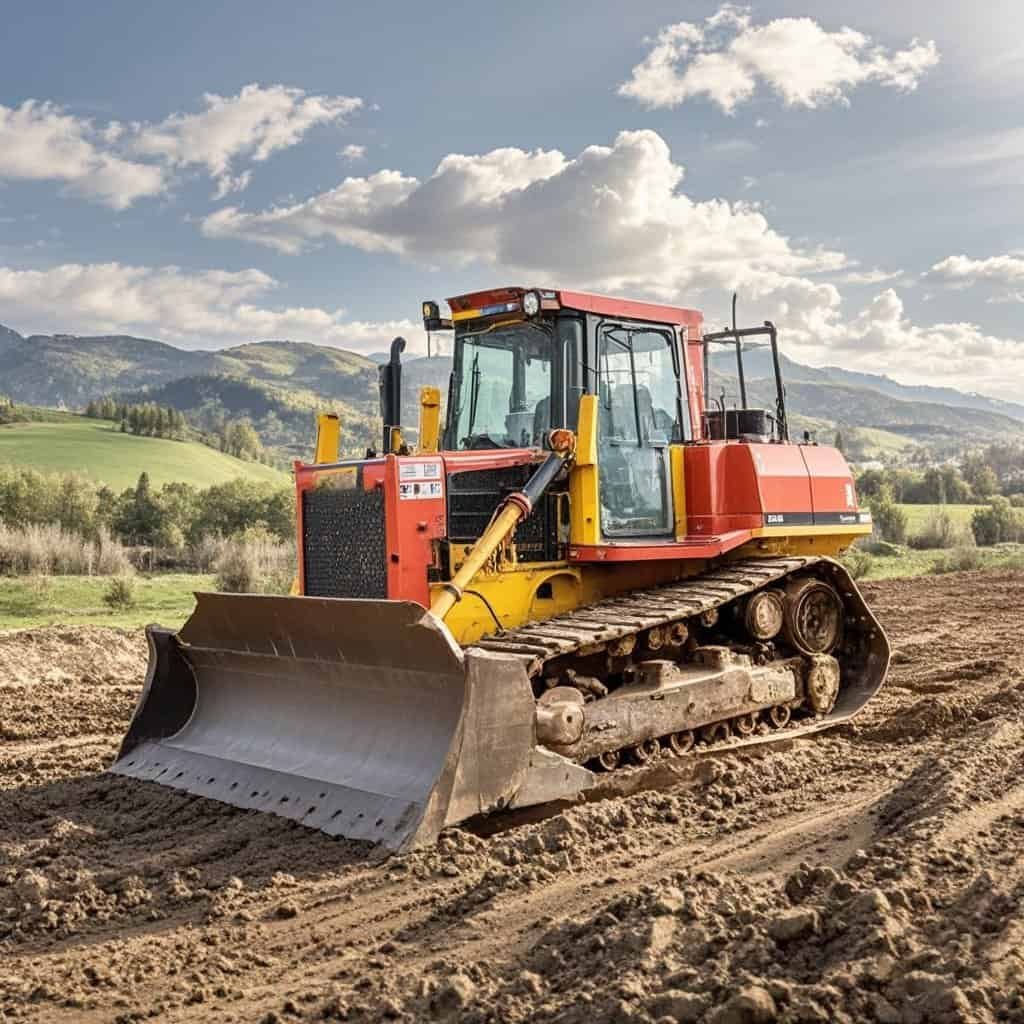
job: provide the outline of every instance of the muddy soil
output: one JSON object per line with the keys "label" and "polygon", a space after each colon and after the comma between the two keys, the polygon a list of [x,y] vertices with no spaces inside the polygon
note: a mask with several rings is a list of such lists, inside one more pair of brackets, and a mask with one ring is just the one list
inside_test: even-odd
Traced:
{"label": "muddy soil", "polygon": [[669,789],[598,802],[487,836],[453,829],[433,848],[385,861],[365,846],[328,838],[283,820],[240,811],[147,784],[101,774],[128,720],[146,660],[141,634],[113,630],[51,629],[0,635],[0,1020],[21,1021],[464,1021],[665,1022],[870,1021],[894,1024],[1024,1020],[1024,575],[992,572],[879,583],[863,588],[890,635],[896,653],[888,687],[854,725],[759,753],[723,756]]}

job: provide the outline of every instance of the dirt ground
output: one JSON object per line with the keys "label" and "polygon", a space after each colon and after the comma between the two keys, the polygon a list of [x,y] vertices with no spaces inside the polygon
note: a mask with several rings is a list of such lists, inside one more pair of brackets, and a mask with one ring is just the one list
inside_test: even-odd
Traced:
{"label": "dirt ground", "polygon": [[991,572],[891,581],[863,588],[894,643],[894,663],[887,688],[853,726],[762,753],[720,758],[677,787],[595,803],[487,837],[453,830],[435,848],[384,861],[366,847],[312,833],[297,825],[102,773],[127,722],[145,665],[145,641],[134,631],[58,628],[0,635],[0,1021],[324,1021],[328,1020],[646,1022],[877,1021],[886,1024],[1024,1020],[1024,574]]}

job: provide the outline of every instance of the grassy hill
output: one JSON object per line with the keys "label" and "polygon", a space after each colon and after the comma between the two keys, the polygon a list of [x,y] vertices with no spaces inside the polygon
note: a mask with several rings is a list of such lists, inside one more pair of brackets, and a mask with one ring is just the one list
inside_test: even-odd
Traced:
{"label": "grassy hill", "polygon": [[[24,337],[0,325],[0,390],[21,403],[82,409],[89,400],[112,395],[133,401],[150,400],[181,410],[195,426],[212,431],[226,419],[251,418],[265,445],[285,458],[307,457],[313,441],[315,412],[330,410],[342,415],[344,453],[354,454],[379,443],[377,380],[380,356],[369,358],[337,348],[287,341],[256,342],[218,351],[184,350],[156,341],[125,336],[79,337],[68,335]],[[806,367],[782,356],[794,436],[807,427],[827,441],[840,427],[859,458],[905,458],[924,447],[932,457],[951,458],[968,446],[1024,439],[1024,406],[948,389],[900,385],[886,377],[838,369]],[[446,391],[452,362],[448,357],[410,358],[404,363],[403,421],[413,439],[418,416],[417,395],[420,385],[431,384]],[[775,403],[767,351],[754,348],[745,358],[751,403],[770,408]],[[710,399],[726,388],[729,405],[735,400],[732,356],[726,351],[715,355]]]}
{"label": "grassy hill", "polygon": [[118,490],[134,485],[142,471],[146,471],[154,485],[159,486],[166,482],[183,481],[202,488],[239,477],[287,485],[288,475],[272,468],[238,459],[198,443],[137,436],[119,431],[111,423],[77,417],[65,417],[56,421],[19,423],[0,426],[0,463],[26,466],[45,471],[79,471]]}

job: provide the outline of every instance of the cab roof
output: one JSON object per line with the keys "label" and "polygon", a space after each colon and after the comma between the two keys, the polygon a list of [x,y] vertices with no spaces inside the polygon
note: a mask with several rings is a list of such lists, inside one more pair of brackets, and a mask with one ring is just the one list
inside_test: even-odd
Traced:
{"label": "cab roof", "polygon": [[517,308],[525,291],[534,290],[540,294],[542,309],[571,309],[606,316],[686,326],[699,333],[703,323],[702,313],[695,309],[657,304],[578,291],[544,288],[531,289],[517,286],[507,286],[464,294],[446,299],[454,318],[460,320],[478,316],[500,315],[511,311],[508,307],[513,303]]}

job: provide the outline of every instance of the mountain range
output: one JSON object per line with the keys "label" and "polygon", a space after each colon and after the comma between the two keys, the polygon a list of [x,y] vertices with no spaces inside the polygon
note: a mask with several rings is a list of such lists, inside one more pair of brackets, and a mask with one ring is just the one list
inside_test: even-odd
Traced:
{"label": "mountain range", "polygon": [[[347,453],[354,454],[376,442],[378,426],[377,368],[387,357],[380,353],[364,356],[336,348],[289,341],[259,341],[217,351],[187,350],[159,341],[128,336],[23,335],[0,324],[0,392],[24,404],[81,409],[92,399],[113,395],[133,401],[150,400],[182,410],[196,424],[210,429],[226,418],[250,417],[266,444],[287,458],[309,455],[315,411],[331,409],[342,415]],[[864,458],[883,452],[895,454],[923,445],[943,456],[973,444],[1005,439],[1024,441],[1024,405],[946,388],[900,384],[891,378],[833,367],[810,367],[783,356],[781,361],[793,426],[817,430],[821,440],[831,440],[828,431],[842,430],[845,437],[856,435]],[[403,366],[403,422],[415,426],[418,388],[426,383],[447,391],[451,358],[408,357]],[[771,406],[774,399],[769,351],[755,347],[746,353],[744,364],[752,404]],[[735,362],[730,352],[718,352],[712,360],[712,395],[734,394]]]}

